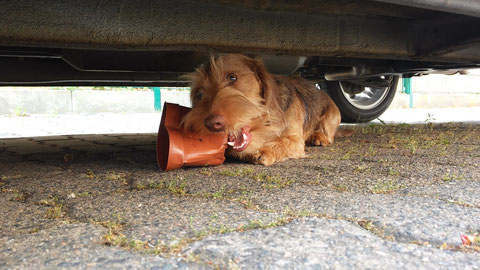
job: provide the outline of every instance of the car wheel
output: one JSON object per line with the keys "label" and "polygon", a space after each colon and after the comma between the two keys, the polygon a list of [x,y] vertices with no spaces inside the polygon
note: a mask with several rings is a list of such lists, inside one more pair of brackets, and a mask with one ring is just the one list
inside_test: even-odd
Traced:
{"label": "car wheel", "polygon": [[327,92],[338,107],[342,116],[342,122],[354,123],[370,121],[380,116],[389,106],[394,98],[399,77],[397,76],[382,76],[381,79],[390,81],[389,87],[368,87],[346,81],[326,81],[320,85],[321,89],[325,87]]}

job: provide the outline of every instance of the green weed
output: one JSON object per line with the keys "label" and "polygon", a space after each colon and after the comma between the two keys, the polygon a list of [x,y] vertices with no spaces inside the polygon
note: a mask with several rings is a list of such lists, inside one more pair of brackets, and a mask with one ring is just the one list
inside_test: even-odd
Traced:
{"label": "green weed", "polygon": [[386,180],[388,181],[379,182],[372,187],[370,189],[371,192],[377,194],[386,194],[394,192],[403,188],[404,188],[404,186],[396,183],[396,181],[392,180]]}

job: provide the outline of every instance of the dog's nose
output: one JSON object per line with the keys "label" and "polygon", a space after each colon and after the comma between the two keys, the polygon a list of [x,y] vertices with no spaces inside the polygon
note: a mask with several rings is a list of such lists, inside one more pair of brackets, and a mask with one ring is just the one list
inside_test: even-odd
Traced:
{"label": "dog's nose", "polygon": [[210,115],[204,120],[204,124],[210,131],[214,132],[218,132],[224,130],[225,126],[225,121],[223,116],[221,115]]}

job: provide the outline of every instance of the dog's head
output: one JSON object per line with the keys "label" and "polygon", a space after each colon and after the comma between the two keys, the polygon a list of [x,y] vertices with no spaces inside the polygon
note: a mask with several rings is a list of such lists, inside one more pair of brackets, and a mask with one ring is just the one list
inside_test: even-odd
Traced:
{"label": "dog's head", "polygon": [[282,120],[279,116],[280,110],[278,90],[273,77],[266,69],[261,60],[237,54],[222,55],[217,58],[211,57],[210,61],[204,64],[187,77],[191,80],[191,98],[193,109],[183,118],[183,126],[192,131],[201,133],[212,132],[220,132],[228,134],[229,145],[238,152],[245,150],[252,140],[252,133],[265,126],[272,125],[279,125]]}

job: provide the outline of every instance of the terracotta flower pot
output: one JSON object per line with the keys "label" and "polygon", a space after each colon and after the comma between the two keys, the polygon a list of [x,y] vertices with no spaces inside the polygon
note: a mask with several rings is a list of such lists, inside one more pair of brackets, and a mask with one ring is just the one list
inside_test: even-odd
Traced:
{"label": "terracotta flower pot", "polygon": [[201,136],[185,130],[179,127],[182,118],[192,109],[175,104],[165,102],[157,139],[157,144],[156,148],[157,154],[157,162],[159,166],[163,171],[167,171],[179,168],[183,166],[195,166],[218,165],[222,164],[225,159],[224,153],[227,146],[227,136],[224,134],[211,134],[207,136]]}

